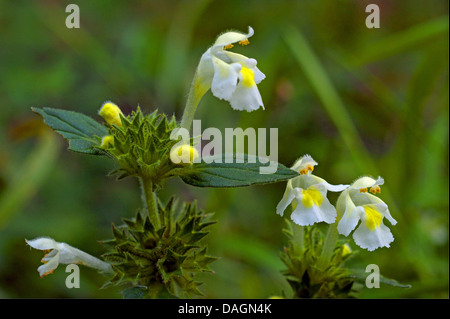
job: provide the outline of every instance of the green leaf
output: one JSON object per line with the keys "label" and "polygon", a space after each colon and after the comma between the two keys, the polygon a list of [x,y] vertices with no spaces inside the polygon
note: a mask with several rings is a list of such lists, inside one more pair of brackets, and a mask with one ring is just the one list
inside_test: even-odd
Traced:
{"label": "green leaf", "polygon": [[[364,270],[360,269],[349,269],[350,274],[347,277],[354,279],[364,284],[365,284],[367,276],[369,276],[371,272],[365,272]],[[387,278],[383,276],[380,273],[380,278],[379,276],[380,283],[396,287],[405,288],[411,288],[411,285],[407,284],[402,284],[397,281],[393,279]]]}
{"label": "green leaf", "polygon": [[43,107],[45,108],[31,108],[32,111],[42,116],[45,123],[69,141],[69,150],[82,153],[96,155],[103,155],[104,153],[98,148],[99,144],[99,138],[108,135],[108,129],[90,117],[83,114],[72,111]]}
{"label": "green leaf", "polygon": [[[195,186],[202,187],[240,187],[258,184],[262,184],[278,182],[290,179],[299,176],[297,172],[286,167],[279,163],[264,161],[257,157],[243,154],[243,163],[238,163],[236,159],[236,154],[229,155],[223,154],[224,155],[211,157],[204,157],[202,163],[195,163],[191,166],[184,169],[180,176],[185,183]],[[268,168],[271,162],[276,168],[276,172],[269,174],[262,173],[261,168]],[[215,159],[218,163],[211,161]]]}

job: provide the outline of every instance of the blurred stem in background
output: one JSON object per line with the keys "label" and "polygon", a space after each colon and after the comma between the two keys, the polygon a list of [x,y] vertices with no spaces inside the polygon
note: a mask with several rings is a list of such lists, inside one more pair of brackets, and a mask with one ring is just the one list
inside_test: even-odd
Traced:
{"label": "blurred stem in background", "polygon": [[[201,16],[211,1],[212,0],[189,0],[187,1],[180,1],[176,6],[173,18],[163,44],[161,58],[162,60],[157,75],[158,94],[161,100],[165,102],[170,109],[173,109],[179,96],[173,92],[185,92],[186,86],[182,78],[189,79],[189,76],[192,69],[191,65],[197,66],[188,60],[190,47],[195,28],[198,24]],[[189,101],[186,103],[190,104],[193,102]],[[190,92],[189,96],[193,96]]]}
{"label": "blurred stem in background", "polygon": [[359,174],[370,172],[377,175],[377,170],[371,159],[368,155],[356,129],[347,111],[345,106],[320,61],[301,32],[292,26],[287,26],[284,30],[284,38],[296,60],[299,64],[304,72],[307,79],[318,96],[327,112],[334,123],[344,143],[354,159],[358,169]]}
{"label": "blurred stem in background", "polygon": [[39,133],[37,143],[35,147],[24,160],[22,164],[14,172],[7,184],[6,188],[0,193],[0,230],[4,228],[16,214],[20,213],[23,208],[29,200],[35,193],[51,171],[57,157],[59,146],[56,135],[50,129],[42,129]]}

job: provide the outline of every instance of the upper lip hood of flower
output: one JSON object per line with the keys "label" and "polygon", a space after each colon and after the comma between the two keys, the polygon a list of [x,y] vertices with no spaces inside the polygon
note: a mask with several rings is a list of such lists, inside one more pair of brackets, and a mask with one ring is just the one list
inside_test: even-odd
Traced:
{"label": "upper lip hood of flower", "polygon": [[254,35],[254,31],[252,27],[249,26],[248,33],[246,34],[239,32],[233,31],[229,31],[222,34],[218,36],[212,48],[222,47],[238,42],[243,41],[249,38]]}
{"label": "upper lip hood of flower", "polygon": [[336,192],[340,192],[344,190],[350,186],[342,184],[336,185],[330,184],[324,179],[312,174],[314,167],[319,164],[309,155],[307,154],[297,160],[291,168],[292,169],[299,172],[301,176],[298,176],[288,181],[288,184],[292,182],[292,187],[305,187],[300,185],[302,184],[305,185],[305,183],[309,184],[308,187],[313,184],[321,183],[325,186],[328,191]]}
{"label": "upper lip hood of flower", "polygon": [[375,180],[374,178],[367,176],[363,176],[350,185],[350,188],[355,189],[361,189],[373,187],[383,185],[384,183],[384,179],[381,177],[379,177]]}
{"label": "upper lip hood of flower", "polygon": [[307,173],[308,171],[312,172],[313,171],[315,166],[319,164],[309,155],[305,155],[303,156],[297,160],[291,168],[292,169],[296,171]]}

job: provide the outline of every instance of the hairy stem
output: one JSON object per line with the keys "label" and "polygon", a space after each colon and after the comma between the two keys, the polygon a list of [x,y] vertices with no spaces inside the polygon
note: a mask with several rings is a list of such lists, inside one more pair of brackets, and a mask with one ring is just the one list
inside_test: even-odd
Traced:
{"label": "hairy stem", "polygon": [[296,224],[293,224],[293,237],[294,249],[297,256],[301,256],[300,255],[304,249],[304,226],[300,226]]}
{"label": "hairy stem", "polygon": [[194,118],[194,115],[198,105],[199,105],[200,101],[209,88],[205,87],[201,82],[197,73],[195,74],[189,93],[186,104],[181,122],[181,127],[185,128],[185,129],[189,130],[191,125]]}
{"label": "hairy stem", "polygon": [[144,177],[140,177],[141,186],[143,199],[145,208],[152,223],[158,230],[161,226],[161,223],[159,213],[157,206],[157,200],[156,193],[152,191],[152,183],[150,179]]}

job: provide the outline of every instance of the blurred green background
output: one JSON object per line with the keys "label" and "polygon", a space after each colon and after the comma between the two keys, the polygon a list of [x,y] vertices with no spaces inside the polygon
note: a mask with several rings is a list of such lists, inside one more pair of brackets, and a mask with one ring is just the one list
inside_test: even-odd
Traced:
{"label": "blurred green background", "polygon": [[[397,224],[394,228],[386,221],[396,238],[391,247],[369,252],[361,250],[348,264],[354,268],[373,263],[379,265],[382,275],[413,285],[410,290],[382,285],[380,289],[364,289],[361,298],[448,298],[448,1],[345,1],[341,0],[267,1],[207,0],[173,1],[16,1],[0,1],[0,298],[122,297],[116,289],[98,290],[104,279],[93,270],[81,267],[81,289],[66,289],[64,266],[60,266],[53,275],[40,279],[37,270],[43,253],[26,247],[24,239],[49,236],[98,256],[105,250],[97,241],[111,237],[111,221],[120,225],[122,217],[132,217],[141,204],[137,180],[129,179],[117,182],[106,174],[116,166],[108,159],[81,155],[67,151],[67,143],[59,136],[43,129],[40,118],[31,112],[31,106],[62,108],[82,112],[100,120],[97,111],[105,100],[115,101],[127,114],[139,104],[147,113],[155,109],[181,117],[187,93],[199,59],[218,34],[231,28],[246,32],[250,24],[256,33],[246,47],[235,46],[232,50],[257,59],[259,68],[268,76],[259,86],[267,110],[249,113],[233,111],[227,102],[216,99],[208,92],[195,114],[204,127],[271,127],[279,129],[279,161],[289,166],[303,154],[310,153],[319,164],[314,173],[334,184],[349,183],[363,174],[385,177],[385,184],[379,197],[388,203]],[[198,199],[200,208],[213,212],[218,223],[210,228],[209,252],[222,258],[213,264],[214,275],[204,275],[204,293],[211,298],[264,298],[290,290],[280,272],[284,267],[278,257],[286,241],[283,218],[275,214],[275,208],[284,193],[285,183],[236,189],[201,189],[188,186],[174,178],[160,196],[166,201],[173,192],[185,200]],[[67,29],[65,7],[70,3],[79,4],[81,16],[81,29]],[[381,29],[367,29],[365,6],[371,3],[380,5]],[[358,250],[351,239],[352,248]]]}

